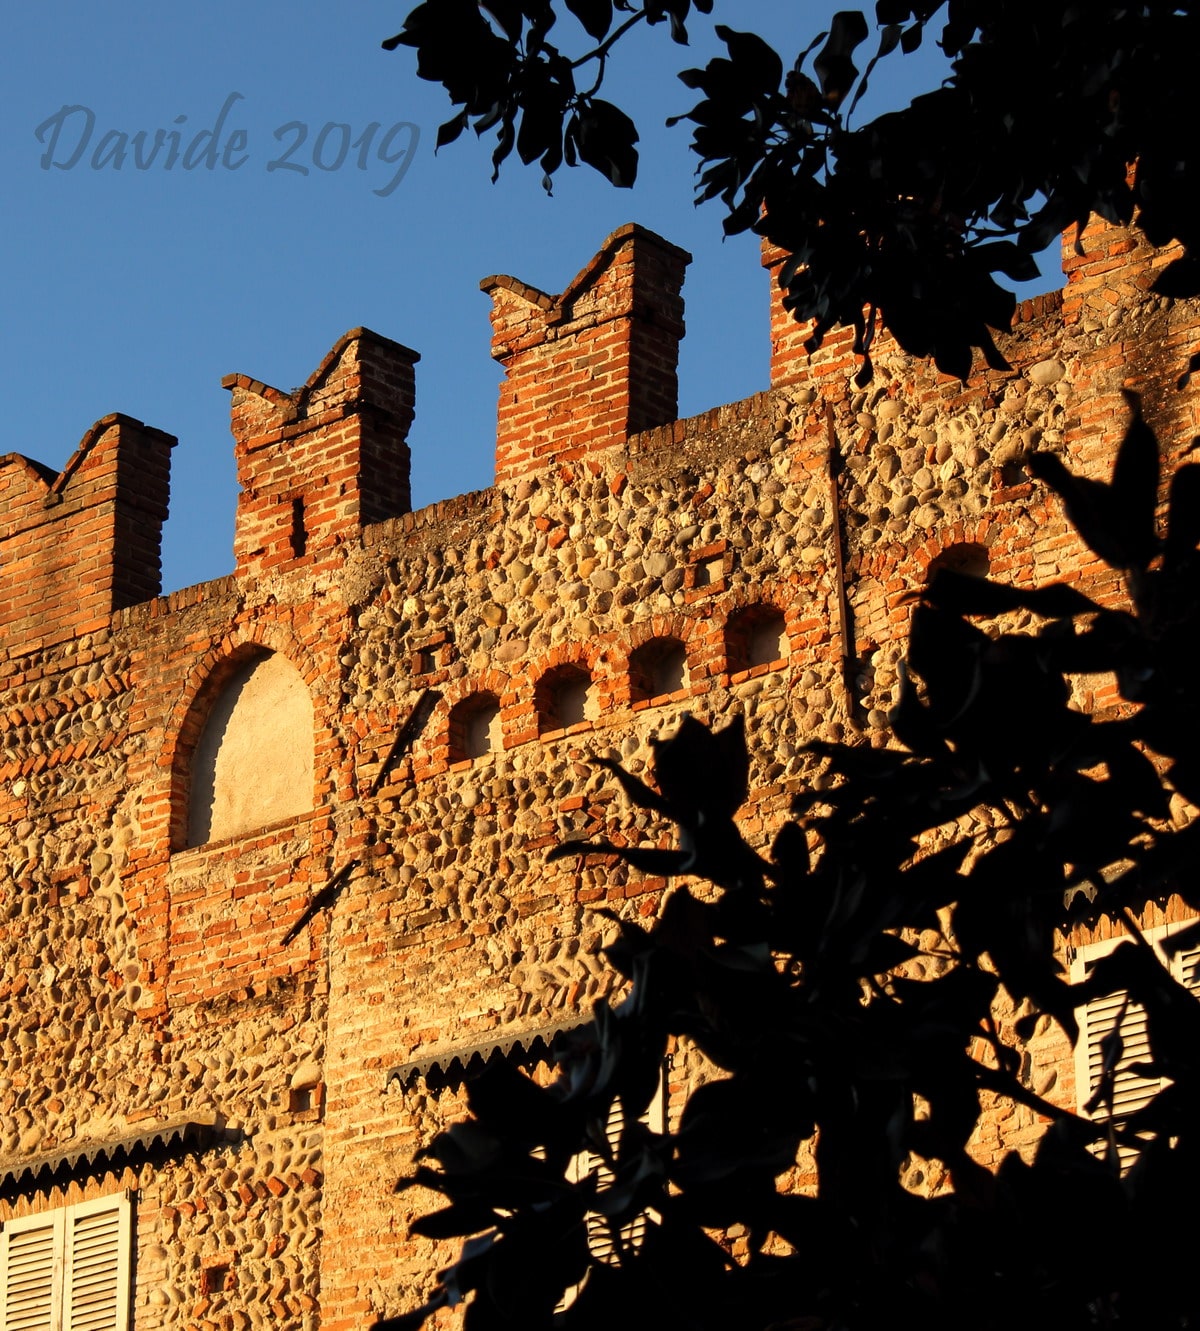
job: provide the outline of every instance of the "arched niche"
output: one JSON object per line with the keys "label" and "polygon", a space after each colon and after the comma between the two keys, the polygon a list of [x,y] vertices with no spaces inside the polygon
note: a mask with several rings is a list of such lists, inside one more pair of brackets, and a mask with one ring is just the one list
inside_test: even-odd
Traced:
{"label": "arched niche", "polygon": [[451,761],[478,758],[503,747],[503,734],[500,705],[494,693],[485,692],[472,695],[458,703],[450,712],[449,745]]}
{"label": "arched niche", "polygon": [[539,733],[549,733],[595,718],[595,703],[593,683],[589,670],[581,664],[567,663],[551,668],[540,678],[535,691],[535,706],[537,711]]}
{"label": "arched niche", "polygon": [[258,651],[236,665],[213,700],[193,751],[188,787],[187,846],[197,846],[238,836],[310,810],[313,803],[313,709],[309,691],[296,667],[282,654]]}
{"label": "arched niche", "polygon": [[940,570],[944,570],[965,575],[983,578],[988,576],[990,565],[989,552],[984,545],[974,542],[956,542],[949,545],[929,563],[926,575],[927,582],[932,582],[935,574]]}
{"label": "arched niche", "polygon": [[785,617],[782,611],[770,604],[755,604],[745,608],[732,616],[726,627],[726,648],[729,671],[733,673],[761,666],[782,664],[790,653]]}
{"label": "arched niche", "polygon": [[629,659],[631,700],[635,702],[653,699],[680,691],[687,686],[687,655],[685,645],[676,638],[668,636],[649,640],[633,651]]}

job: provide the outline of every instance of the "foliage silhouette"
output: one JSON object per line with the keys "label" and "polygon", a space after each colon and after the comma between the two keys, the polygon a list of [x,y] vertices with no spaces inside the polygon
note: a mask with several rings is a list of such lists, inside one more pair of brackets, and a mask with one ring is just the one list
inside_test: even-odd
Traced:
{"label": "foliage silhouette", "polygon": [[[447,1199],[414,1227],[425,1236],[469,1240],[429,1305],[376,1330],[415,1329],[434,1308],[464,1300],[467,1331],[512,1327],[867,1328],[898,1324],[950,1329],[1194,1326],[1200,1314],[1185,1220],[1200,1185],[1200,1006],[1137,931],[1134,912],[1173,891],[1199,909],[1200,822],[1172,824],[1171,795],[1199,798],[1200,715],[1191,664],[1199,625],[1200,465],[1182,465],[1170,483],[1166,538],[1156,538],[1157,446],[1135,403],[1110,486],[1077,479],[1046,453],[1031,463],[1073,513],[1087,542],[1125,573],[1129,608],[1104,607],[1068,586],[1021,589],[940,570],[916,599],[904,687],[893,717],[898,749],[815,744],[829,777],[800,798],[766,856],[744,842],[734,819],[748,792],[748,759],[739,721],[713,733],[692,719],[655,747],[654,788],[608,763],[628,798],[678,827],[676,849],[569,843],[555,857],[617,856],[641,871],[706,879],[709,886],[676,885],[651,927],[619,920],[606,957],[627,983],[627,996],[576,1035],[548,1089],[502,1063],[468,1085],[471,1118],[438,1137],[411,1180]],[[1124,991],[1147,1012],[1150,1052],[1144,1072],[1171,1081],[1131,1117],[1109,1117],[1121,1038],[1111,1034],[1090,1120],[1037,1095],[1023,1067],[1019,1042],[1052,1021],[1074,1038],[1081,1004]],[[1048,1124],[1031,1164],[1010,1152],[993,1174],[973,1160],[968,1143],[995,1096],[1030,1107]],[[644,1123],[670,1039],[691,1042],[713,1064],[713,1078],[692,1091],[673,1128],[660,1135]],[[1054,955],[1061,930],[1105,915],[1124,923],[1132,935],[1072,985]],[[1085,715],[1070,706],[1071,676],[1113,671],[1124,703],[1116,715]],[[779,1184],[806,1142],[815,1157],[816,1191],[803,1196]],[[927,1197],[908,1191],[900,1180],[915,1156],[947,1181]],[[589,1249],[589,1213],[609,1223],[618,1260],[598,1260]],[[1011,611],[1034,611],[1036,632],[976,623]],[[1015,1030],[1000,1030],[993,1016],[1002,989],[1020,1006]],[[572,1163],[586,1146],[611,1168],[581,1177]],[[1199,924],[1167,940],[1169,952],[1200,945]],[[605,1135],[615,1101],[625,1124],[614,1148]],[[719,1235],[736,1225],[746,1243],[736,1259]],[[998,834],[979,836],[981,813]],[[638,1243],[627,1226],[645,1215]]]}
{"label": "foliage silhouette", "polygon": [[[877,317],[907,353],[934,359],[940,370],[965,378],[977,349],[992,367],[1007,367],[992,335],[1010,327],[1016,300],[995,278],[1024,280],[1038,275],[1034,257],[1072,224],[1081,229],[1093,212],[1116,223],[1136,222],[1155,246],[1181,241],[1182,255],[1162,271],[1155,289],[1172,296],[1200,294],[1196,165],[1191,81],[1200,28],[1192,3],[1049,0],[876,0],[878,45],[861,72],[856,62],[871,30],[862,12],[845,11],[788,63],[757,35],[717,26],[728,55],[678,75],[701,99],[682,119],[692,126],[692,150],[700,157],[698,198],[724,202],[726,232],[757,231],[792,255],[779,274],[786,304],[800,322],[812,320],[812,349],[836,326],[854,327],[867,379]],[[495,171],[514,149],[524,163],[539,163],[546,187],[561,165],[589,164],[619,187],[635,183],[638,131],[628,113],[598,95],[617,44],[642,25],[685,43],[693,10],[708,15],[713,0],[562,0],[427,0],[410,12],[401,31],[383,45],[415,47],[418,75],[443,84],[457,111],[436,136],[439,148],[472,126],[477,134],[495,133]],[[853,112],[883,60],[911,53],[935,38],[953,65],[949,78],[899,111],[856,125]],[[563,11],[577,18],[587,36],[586,50],[568,56],[552,30]]]}

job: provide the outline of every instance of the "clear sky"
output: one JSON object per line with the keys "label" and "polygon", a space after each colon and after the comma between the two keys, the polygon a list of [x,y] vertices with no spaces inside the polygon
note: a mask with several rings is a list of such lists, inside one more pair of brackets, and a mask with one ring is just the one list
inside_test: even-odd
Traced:
{"label": "clear sky", "polygon": [[[343,331],[364,324],[421,352],[412,445],[415,506],[491,483],[498,367],[489,357],[488,301],[477,285],[487,274],[509,273],[545,290],[559,292],[617,225],[638,220],[694,253],[685,288],[688,332],[681,358],[680,412],[685,416],[763,389],[767,372],[766,281],[751,237],[722,242],[720,204],[692,207],[693,165],[686,125],[667,131],[662,122],[696,100],[673,74],[716,53],[713,20],[766,34],[788,59],[822,29],[833,4],[756,0],[720,3],[713,18],[694,17],[691,51],[670,43],[663,27],[640,35],[620,65],[617,99],[634,111],[643,134],[641,176],[633,191],[616,191],[588,168],[560,172],[552,199],[514,155],[496,186],[490,185],[489,148],[466,136],[434,157],[435,129],[450,113],[440,88],[417,81],[412,51],[382,52],[379,42],[399,29],[411,4],[207,0],[203,5],[147,0],[44,0],[6,10],[0,162],[5,184],[2,319],[6,439],[0,447],[60,468],[94,419],[118,410],[176,435],[170,519],[164,537],[164,591],[230,572],[235,489],[224,374],[240,371],[287,390],[304,381]],[[218,153],[185,157],[195,135],[216,125],[224,107]],[[130,145],[118,169],[111,130],[142,137],[144,170]],[[898,100],[897,82],[880,79],[879,96]],[[179,131],[180,158],[168,167],[172,132]],[[157,158],[146,162],[158,129],[166,132]]]}

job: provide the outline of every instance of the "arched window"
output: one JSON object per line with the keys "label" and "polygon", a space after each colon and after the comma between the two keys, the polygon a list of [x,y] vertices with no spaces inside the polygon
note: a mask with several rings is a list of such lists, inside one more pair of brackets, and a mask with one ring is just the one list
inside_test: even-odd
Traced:
{"label": "arched window", "polygon": [[236,836],[304,812],[313,807],[313,703],[303,679],[291,661],[278,653],[258,652],[240,664],[228,678],[210,708],[192,756],[186,843],[191,847]]}
{"label": "arched window", "polygon": [[680,691],[687,685],[687,663],[686,650],[682,642],[672,637],[663,637],[650,640],[631,653],[629,663],[631,700],[635,702],[652,699]]}
{"label": "arched window", "polygon": [[539,733],[563,729],[593,718],[593,693],[591,675],[582,665],[566,664],[551,669],[539,681],[535,694]]}
{"label": "arched window", "polygon": [[789,650],[785,618],[781,611],[771,605],[754,605],[746,608],[731,618],[726,628],[726,647],[729,671],[733,673],[761,666],[768,666],[786,660]]}
{"label": "arched window", "polygon": [[494,694],[486,692],[472,695],[456,704],[450,713],[449,734],[450,760],[455,761],[478,758],[503,747],[500,705]]}

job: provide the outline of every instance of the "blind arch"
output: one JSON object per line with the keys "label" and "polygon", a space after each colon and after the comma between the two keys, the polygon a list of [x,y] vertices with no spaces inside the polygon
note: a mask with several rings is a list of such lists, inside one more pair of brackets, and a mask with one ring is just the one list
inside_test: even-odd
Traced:
{"label": "blind arch", "polygon": [[192,755],[188,799],[186,844],[191,847],[234,837],[312,809],[314,782],[313,706],[308,689],[297,668],[281,653],[262,651],[248,656],[234,668],[213,700]]}

